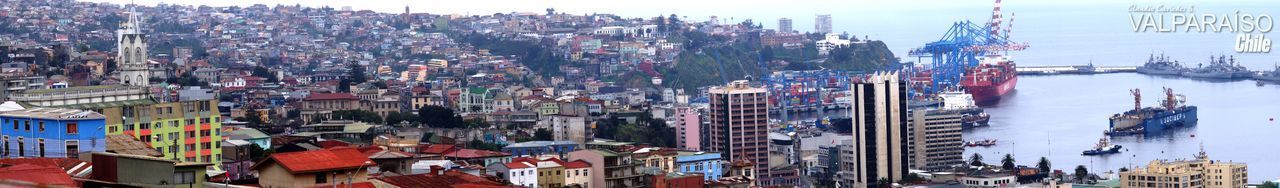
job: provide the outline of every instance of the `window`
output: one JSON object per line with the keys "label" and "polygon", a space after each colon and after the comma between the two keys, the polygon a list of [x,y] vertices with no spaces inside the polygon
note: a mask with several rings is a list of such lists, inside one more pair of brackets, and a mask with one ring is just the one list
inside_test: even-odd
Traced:
{"label": "window", "polygon": [[185,119],[185,125],[193,125],[195,124],[195,120],[193,119]]}
{"label": "window", "polygon": [[114,133],[118,131],[118,127],[116,126],[108,126],[109,128],[109,133]]}
{"label": "window", "polygon": [[327,174],[323,173],[318,173],[315,175],[315,182],[316,184],[320,184],[327,183]]}
{"label": "window", "polygon": [[180,138],[182,137],[180,137],[178,132],[170,132],[172,133],[167,133],[169,134],[168,138],[172,140],[176,140]]}
{"label": "window", "polygon": [[18,137],[18,147],[19,155],[17,156],[21,157],[25,156],[25,149],[24,151],[25,145],[25,141],[23,137]]}
{"label": "window", "polygon": [[177,120],[173,120],[168,124],[172,127],[176,127],[175,128],[180,126],[179,121]]}
{"label": "window", "polygon": [[211,156],[206,155],[202,157],[200,162],[211,162]]}
{"label": "window", "polygon": [[3,152],[0,152],[1,155],[0,156],[5,156],[6,158],[9,154],[9,148],[10,150],[9,143],[9,136],[3,136]]}
{"label": "window", "polygon": [[187,138],[194,138],[196,135],[195,131],[186,131]]}
{"label": "window", "polygon": [[178,147],[179,146],[173,145],[175,146],[169,146],[168,152],[172,154],[175,154],[176,155]]}
{"label": "window", "polygon": [[143,142],[150,142],[152,138],[151,135],[141,135],[140,137],[139,135],[139,140]]}
{"label": "window", "polygon": [[40,132],[44,132],[45,130],[45,122],[43,121],[39,121],[38,124],[38,129]]}
{"label": "window", "polygon": [[132,124],[126,124],[122,125],[124,126],[123,130],[126,131],[130,131],[134,130],[134,125]]}
{"label": "window", "polygon": [[141,129],[145,130],[150,129],[151,125],[150,123],[140,123],[139,125],[139,129]]}
{"label": "window", "polygon": [[78,141],[76,140],[70,140],[66,141],[66,152],[67,158],[73,158],[78,157]]}
{"label": "window", "polygon": [[201,131],[200,132],[200,136],[203,137],[209,137],[211,133],[210,132],[212,131],[208,130],[203,130]]}
{"label": "window", "polygon": [[201,148],[209,149],[211,148],[211,144],[208,142],[203,143],[201,144]]}
{"label": "window", "polygon": [[38,141],[38,156],[42,158],[45,157],[45,139],[41,138],[39,138]]}
{"label": "window", "polygon": [[30,121],[23,121],[24,129],[25,131],[29,131],[31,130],[31,126]]}
{"label": "window", "polygon": [[[66,123],[66,130],[67,134],[78,134],[78,124],[76,123]],[[115,132],[115,127],[112,127],[111,131],[114,132]]]}
{"label": "window", "polygon": [[195,172],[175,172],[173,175],[174,179],[173,180],[174,184],[190,184],[194,183],[195,177]]}

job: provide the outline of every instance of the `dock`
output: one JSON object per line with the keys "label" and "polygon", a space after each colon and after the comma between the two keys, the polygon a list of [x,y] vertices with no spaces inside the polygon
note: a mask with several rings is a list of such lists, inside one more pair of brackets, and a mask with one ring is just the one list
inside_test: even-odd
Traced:
{"label": "dock", "polygon": [[1047,75],[1070,74],[1098,74],[1115,73],[1136,72],[1136,66],[1104,66],[1082,65],[1071,65],[1069,66],[1021,66],[1016,68],[1017,74],[1020,75]]}

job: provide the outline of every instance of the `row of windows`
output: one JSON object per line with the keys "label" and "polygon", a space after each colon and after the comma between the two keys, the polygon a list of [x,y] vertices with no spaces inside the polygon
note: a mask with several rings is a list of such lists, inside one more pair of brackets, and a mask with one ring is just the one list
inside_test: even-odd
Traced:
{"label": "row of windows", "polygon": [[[65,150],[61,153],[46,153],[46,143],[44,138],[37,138],[37,147],[32,149],[33,150],[33,155],[38,157],[55,156],[70,158],[78,157],[79,153],[79,140],[69,140],[65,141],[64,148]],[[29,157],[27,154],[28,149],[26,143],[26,139],[23,137],[16,137],[17,153],[11,153],[12,148],[9,136],[2,136],[2,146],[3,150],[0,155],[6,158],[10,156],[23,157]],[[45,155],[50,154],[52,155]]]}
{"label": "row of windows", "polygon": [[[121,129],[125,131],[131,131],[135,130],[135,127],[142,130],[148,130],[154,128],[163,128],[165,122],[161,121],[152,125],[152,122],[145,122],[134,124],[124,124],[119,127],[113,126],[109,126],[109,132],[116,132]],[[188,119],[184,120],[186,126],[195,126],[198,119],[200,124],[209,124],[213,122],[220,121],[220,117],[215,117],[211,118],[206,118]],[[172,127],[176,128],[180,126],[178,120],[172,120],[167,123]]]}
{"label": "row of windows", "polygon": [[[32,121],[28,120],[24,120],[20,122],[20,121],[15,119],[10,122],[11,127],[15,131],[32,131]],[[66,123],[66,127],[65,132],[67,134],[78,134],[78,123],[68,122],[70,123]],[[46,121],[36,121],[36,125],[37,131],[42,133],[46,131]]]}

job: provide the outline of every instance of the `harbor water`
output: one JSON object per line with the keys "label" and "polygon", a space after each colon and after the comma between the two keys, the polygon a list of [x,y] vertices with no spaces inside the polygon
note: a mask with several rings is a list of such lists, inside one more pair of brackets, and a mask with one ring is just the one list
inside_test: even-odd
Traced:
{"label": "harbor water", "polygon": [[[1004,155],[1012,152],[1018,164],[1032,166],[1042,157],[1047,157],[1054,168],[1069,173],[1078,165],[1084,165],[1092,172],[1118,171],[1122,166],[1132,168],[1146,166],[1153,159],[1189,159],[1203,147],[1212,160],[1248,163],[1249,169],[1249,183],[1257,183],[1280,178],[1280,162],[1274,135],[1280,132],[1280,123],[1272,119],[1280,116],[1280,82],[1258,87],[1254,81],[1203,80],[1129,73],[1117,74],[1036,76],[1022,76],[1015,92],[1006,96],[996,104],[986,107],[986,112],[991,114],[990,126],[965,131],[965,140],[998,139],[998,144],[991,147],[972,147],[966,149],[966,159],[975,153],[982,155],[988,164],[997,164]],[[1082,156],[1081,151],[1092,148],[1108,127],[1108,118],[1113,114],[1132,109],[1134,101],[1128,90],[1138,88],[1142,91],[1142,106],[1156,106],[1164,97],[1162,87],[1172,88],[1174,93],[1186,95],[1187,104],[1199,106],[1199,121],[1198,126],[1174,129],[1158,136],[1133,136],[1113,137],[1112,143],[1124,146],[1121,153],[1103,156]]]}

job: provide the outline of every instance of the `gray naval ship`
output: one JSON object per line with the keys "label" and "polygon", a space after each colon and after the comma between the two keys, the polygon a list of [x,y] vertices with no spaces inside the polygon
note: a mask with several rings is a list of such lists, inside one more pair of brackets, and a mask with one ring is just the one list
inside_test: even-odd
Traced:
{"label": "gray naval ship", "polygon": [[1136,68],[1136,72],[1143,74],[1160,75],[1165,75],[1178,76],[1183,72],[1187,71],[1187,68],[1183,67],[1182,64],[1176,61],[1172,61],[1169,57],[1162,54],[1159,56],[1155,56],[1152,54],[1147,62],[1143,65]]}
{"label": "gray naval ship", "polygon": [[1253,77],[1254,79],[1264,81],[1280,82],[1280,66],[1275,66],[1274,70],[1268,71],[1264,71],[1258,74],[1254,74]]}
{"label": "gray naval ship", "polygon": [[1235,62],[1233,56],[1229,58],[1225,55],[1216,57],[1211,56],[1209,65],[1205,66],[1202,64],[1197,68],[1192,68],[1182,73],[1181,75],[1186,77],[1195,78],[1220,79],[1243,79],[1252,77],[1253,72]]}

